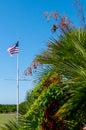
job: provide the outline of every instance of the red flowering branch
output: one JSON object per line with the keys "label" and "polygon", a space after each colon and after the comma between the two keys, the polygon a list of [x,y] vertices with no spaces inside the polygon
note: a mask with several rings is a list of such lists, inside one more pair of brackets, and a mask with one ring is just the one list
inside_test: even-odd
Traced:
{"label": "red flowering branch", "polygon": [[[64,30],[70,29],[74,27],[73,22],[70,20],[69,19],[66,15],[60,15],[57,11],[49,12],[48,11],[44,13],[44,17],[49,21],[53,19],[55,22],[52,26],[51,29],[52,32],[57,32],[55,31],[59,30],[64,32]],[[80,2],[80,0],[75,0],[74,2],[74,6],[77,10],[77,13],[80,18],[81,22],[80,20],[81,23],[81,25],[84,29],[85,25],[86,27],[85,22],[85,17],[83,8]]]}
{"label": "red flowering branch", "polygon": [[25,76],[32,75],[32,74],[35,69],[36,72],[36,68],[37,70],[38,66],[42,66],[42,64],[34,60],[33,60],[31,65],[27,67],[27,68],[24,72],[24,74]]}
{"label": "red flowering branch", "polygon": [[71,22],[66,15],[62,15],[62,16],[56,11],[53,12],[48,13],[50,12],[46,12],[45,11],[44,16],[48,21],[52,19],[52,17],[55,21],[56,22],[52,25],[51,30],[52,32],[56,32],[57,30],[58,29],[63,30],[64,29],[68,29],[73,26],[72,20]]}

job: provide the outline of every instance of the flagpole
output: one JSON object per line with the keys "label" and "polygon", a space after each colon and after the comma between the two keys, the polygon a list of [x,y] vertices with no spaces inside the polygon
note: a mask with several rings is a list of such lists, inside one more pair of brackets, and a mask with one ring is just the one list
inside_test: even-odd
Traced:
{"label": "flagpole", "polygon": [[13,45],[6,50],[9,52],[9,53],[12,58],[12,55],[17,53],[17,62],[16,60],[17,64],[17,79],[16,77],[17,85],[17,96],[16,94],[17,102],[16,107],[17,111],[16,109],[17,113],[16,111],[17,122],[18,121],[19,113],[19,63],[18,56],[19,48],[18,50],[19,42],[18,40],[17,43],[14,45]]}
{"label": "flagpole", "polygon": [[19,112],[19,56],[17,52],[17,120],[18,122]]}

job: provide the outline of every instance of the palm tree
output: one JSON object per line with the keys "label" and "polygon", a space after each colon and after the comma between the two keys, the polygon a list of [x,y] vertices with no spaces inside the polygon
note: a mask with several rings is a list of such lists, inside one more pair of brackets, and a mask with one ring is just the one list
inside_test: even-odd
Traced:
{"label": "palm tree", "polygon": [[71,85],[72,86],[72,90],[68,100],[58,109],[55,115],[55,119],[56,117],[60,117],[62,119],[66,120],[65,123],[68,120],[74,122],[75,122],[74,128],[72,129],[81,129],[81,128],[86,122],[86,103],[85,101],[86,97],[85,93],[86,93],[86,56],[86,30],[82,29],[78,29],[74,28],[74,29],[64,31],[64,34],[60,36],[58,40],[54,39],[49,40],[47,46],[48,44],[48,46],[47,50],[43,52],[39,55],[36,57],[36,61],[41,63],[45,65],[49,65],[51,69],[50,71],[55,72],[56,72],[63,75],[68,79],[64,84],[70,84],[69,86],[69,90]]}

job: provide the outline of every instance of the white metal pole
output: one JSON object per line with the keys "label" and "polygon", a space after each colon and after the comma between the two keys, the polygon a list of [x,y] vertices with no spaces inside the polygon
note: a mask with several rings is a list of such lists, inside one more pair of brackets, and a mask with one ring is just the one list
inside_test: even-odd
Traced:
{"label": "white metal pole", "polygon": [[18,122],[19,112],[19,57],[17,53],[17,120]]}

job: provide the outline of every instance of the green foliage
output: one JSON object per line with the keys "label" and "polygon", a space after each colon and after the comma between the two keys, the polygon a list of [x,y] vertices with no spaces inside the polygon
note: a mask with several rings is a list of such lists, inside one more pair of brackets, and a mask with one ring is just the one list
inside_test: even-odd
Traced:
{"label": "green foliage", "polygon": [[[69,84],[68,87],[69,90],[70,88],[70,93],[67,89],[63,95],[64,95],[66,100],[63,100],[63,102],[57,111],[55,115],[55,118],[58,117],[65,120],[65,123],[68,129],[76,130],[74,129],[77,129],[78,130],[82,128],[83,124],[85,124],[86,122],[86,109],[86,105],[85,101],[86,97],[85,92],[86,94],[86,81],[85,83],[86,77],[86,43],[86,30],[82,29],[81,30],[74,28],[74,29],[66,31],[64,31],[64,34],[60,36],[58,40],[52,39],[48,41],[48,47],[46,51],[44,51],[45,53],[42,52],[42,53],[37,56],[36,59],[36,60],[45,65],[46,64],[48,64],[53,67],[51,67],[51,71],[59,73],[62,73],[68,80],[62,84]],[[68,125],[67,120],[68,120],[70,125]],[[71,123],[74,122],[76,123]],[[46,56],[46,52],[47,54]],[[71,125],[71,128],[70,127]]]}
{"label": "green foliage", "polygon": [[20,130],[16,121],[12,120],[12,121],[9,120],[5,125],[1,127],[1,130]]}
{"label": "green foliage", "polygon": [[[59,99],[63,97],[62,96],[63,92],[61,87],[60,87],[56,84],[51,84],[49,88],[45,88],[42,92],[40,96],[35,100],[31,107],[28,111],[25,116],[27,119],[31,121],[31,125],[30,125],[32,129],[38,129],[40,127],[42,119],[43,119],[44,111],[49,103],[50,103],[52,99],[57,99],[59,103]],[[58,100],[57,98],[58,96]]]}
{"label": "green foliage", "polygon": [[29,106],[27,101],[23,101],[25,102],[21,102],[19,105],[19,113],[23,115],[24,114],[27,112]]}
{"label": "green foliage", "polygon": [[[34,87],[31,91],[27,92],[27,94],[26,94],[26,100],[28,102],[28,107],[30,107],[34,103],[35,100],[38,99],[38,98],[44,90],[46,88],[51,84],[50,77],[53,78],[51,77],[52,76],[52,73],[49,72],[47,74],[42,75],[43,76],[40,82],[38,85]],[[47,83],[49,83],[47,84]],[[56,74],[55,74],[56,75]],[[47,81],[47,82],[46,81]],[[29,108],[28,109],[29,109]]]}
{"label": "green foliage", "polygon": [[0,113],[5,113],[16,112],[16,105],[11,105],[7,104],[7,105],[0,104]]}

